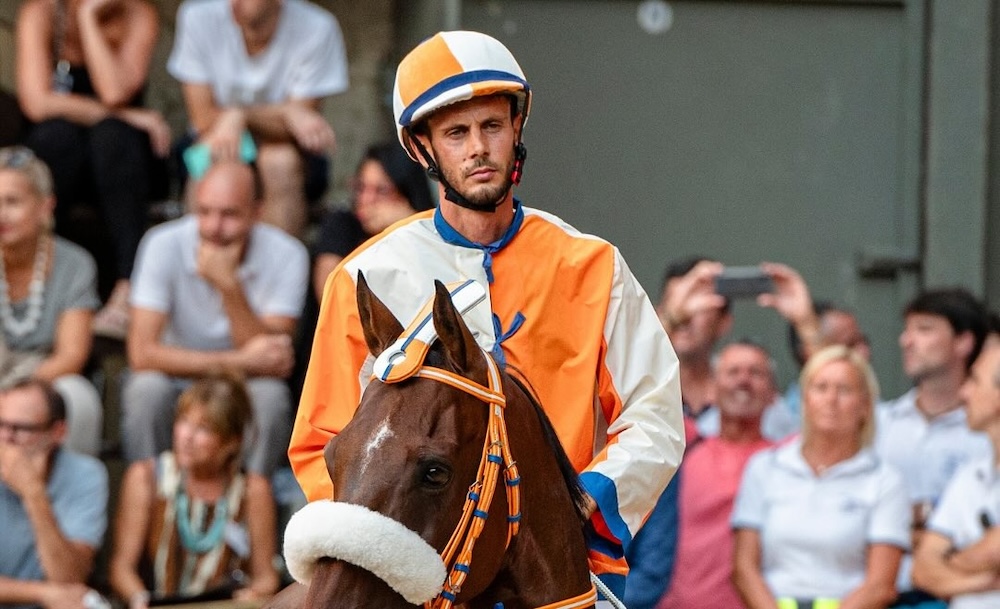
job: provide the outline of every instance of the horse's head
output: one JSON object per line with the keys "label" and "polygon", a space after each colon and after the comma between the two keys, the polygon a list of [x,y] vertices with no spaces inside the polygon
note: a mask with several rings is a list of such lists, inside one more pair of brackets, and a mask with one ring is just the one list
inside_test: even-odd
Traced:
{"label": "horse's head", "polygon": [[[557,587],[555,580],[572,573],[571,590],[579,590],[579,578],[587,582],[581,523],[573,502],[579,500],[575,477],[545,417],[521,388],[498,369],[479,346],[457,310],[448,289],[438,281],[431,313],[437,341],[420,363],[420,372],[398,382],[370,382],[352,420],[326,447],[325,458],[334,489],[334,504],[343,511],[329,512],[314,534],[321,537],[336,529],[336,536],[360,547],[361,560],[347,559],[339,547],[311,567],[309,588],[304,603],[306,607],[411,607],[434,597],[444,581],[445,565],[438,554],[446,554],[450,579],[459,576],[463,582],[456,602],[478,606],[477,596],[490,596],[487,607],[500,600],[518,608],[519,600]],[[403,327],[359,274],[357,294],[361,324],[368,349],[376,358],[398,343]],[[464,527],[480,526],[470,560],[461,558],[463,542],[454,538]],[[510,452],[529,460],[536,479],[520,486]],[[525,498],[522,534],[514,538],[520,496],[515,488],[535,489],[533,498]],[[519,583],[511,571],[512,562],[520,562],[532,581]],[[540,566],[542,554],[557,553],[556,564]],[[478,501],[489,492],[493,498],[469,509],[470,493]],[[454,562],[469,562],[469,569],[453,570]],[[445,549],[457,543],[459,547],[451,554]],[[460,388],[464,378],[472,388]],[[498,436],[497,417],[503,432]]]}

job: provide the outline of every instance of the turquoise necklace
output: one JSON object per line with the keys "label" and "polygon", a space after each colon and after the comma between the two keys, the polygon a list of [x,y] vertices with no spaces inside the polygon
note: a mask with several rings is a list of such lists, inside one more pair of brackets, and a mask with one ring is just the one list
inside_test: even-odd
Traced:
{"label": "turquoise necklace", "polygon": [[176,517],[177,527],[181,542],[185,549],[196,554],[203,554],[216,547],[223,537],[228,515],[227,497],[224,495],[214,503],[214,517],[210,526],[206,529],[200,526],[196,528],[192,525],[188,497],[182,487],[178,492],[176,499]]}

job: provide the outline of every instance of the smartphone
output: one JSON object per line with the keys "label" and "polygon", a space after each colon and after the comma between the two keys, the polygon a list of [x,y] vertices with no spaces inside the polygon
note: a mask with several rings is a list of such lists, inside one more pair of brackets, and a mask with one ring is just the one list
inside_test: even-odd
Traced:
{"label": "smartphone", "polygon": [[727,266],[715,280],[715,290],[717,294],[731,298],[744,298],[755,297],[760,294],[774,292],[774,284],[772,278],[757,266]]}

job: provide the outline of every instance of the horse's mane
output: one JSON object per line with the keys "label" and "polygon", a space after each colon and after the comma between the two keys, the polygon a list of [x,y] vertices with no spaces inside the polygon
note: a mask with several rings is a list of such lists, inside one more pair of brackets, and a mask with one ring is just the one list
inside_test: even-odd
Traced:
{"label": "horse's mane", "polygon": [[579,475],[571,463],[548,417],[536,398],[536,393],[528,388],[530,384],[519,369],[510,367],[517,374],[507,374],[516,386],[523,392],[535,411],[541,425],[546,443],[555,457],[564,482],[573,503],[576,514],[581,523],[588,522],[585,514],[587,494],[580,481]]}

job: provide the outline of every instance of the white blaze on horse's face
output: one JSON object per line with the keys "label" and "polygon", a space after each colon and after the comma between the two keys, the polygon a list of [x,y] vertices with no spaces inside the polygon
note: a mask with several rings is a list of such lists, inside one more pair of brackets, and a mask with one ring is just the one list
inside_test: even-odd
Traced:
{"label": "white blaze on horse's face", "polygon": [[373,458],[375,452],[378,450],[385,440],[395,435],[389,425],[389,418],[387,415],[378,427],[374,430],[365,446],[365,454],[361,466],[361,474],[363,475]]}

